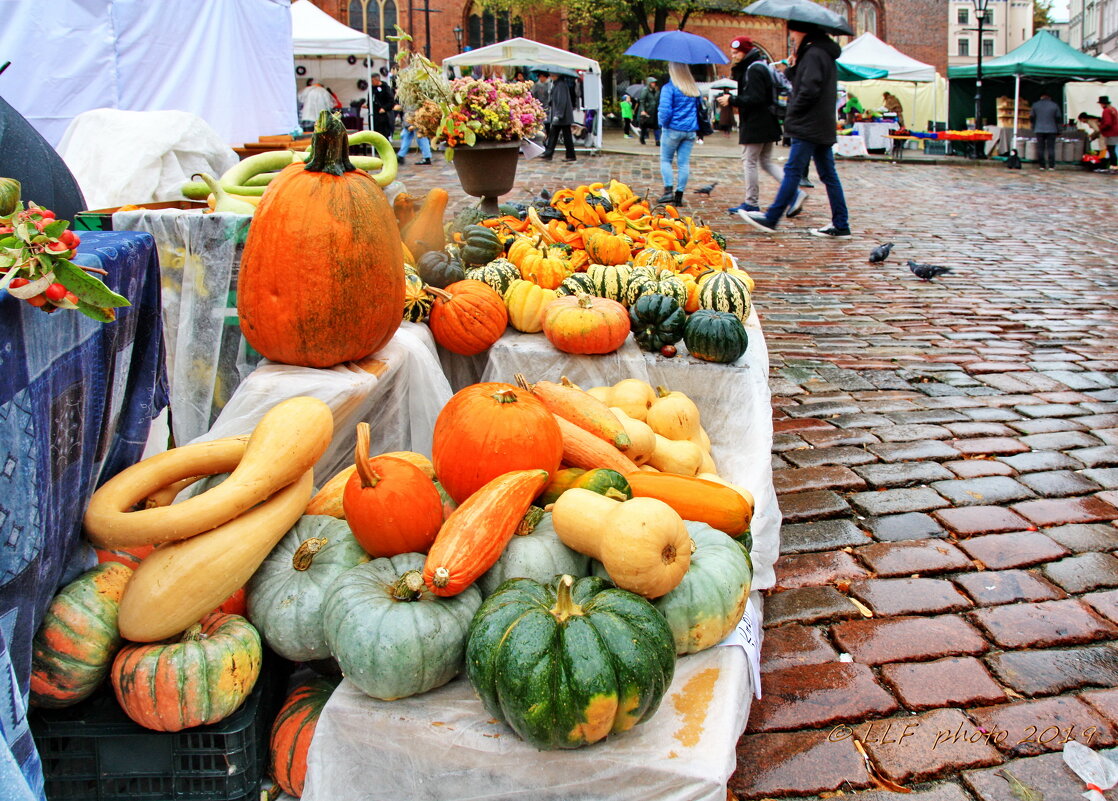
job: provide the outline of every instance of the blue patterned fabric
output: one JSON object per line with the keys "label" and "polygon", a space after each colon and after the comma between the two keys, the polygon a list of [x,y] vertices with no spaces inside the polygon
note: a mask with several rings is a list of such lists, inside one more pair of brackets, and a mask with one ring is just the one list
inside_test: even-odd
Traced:
{"label": "blue patterned fabric", "polygon": [[76,263],[108,270],[105,282],[134,305],[117,310],[115,323],[99,324],[76,312],[60,311],[49,315],[0,292],[0,801],[43,799],[43,774],[26,719],[32,638],[55,591],[92,563],[90,550],[80,546],[81,520],[88,497],[97,486],[141,457],[152,418],[168,403],[160,309],[160,275],[154,239],[150,234],[133,232],[83,232]]}

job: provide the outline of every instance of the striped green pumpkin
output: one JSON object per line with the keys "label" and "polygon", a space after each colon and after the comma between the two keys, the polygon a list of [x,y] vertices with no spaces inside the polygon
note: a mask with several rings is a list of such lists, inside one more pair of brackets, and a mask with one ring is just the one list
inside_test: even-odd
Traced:
{"label": "striped green pumpkin", "polygon": [[639,265],[630,268],[630,279],[641,276],[654,281],[659,279],[661,272],[651,265]]}
{"label": "striped green pumpkin", "polygon": [[657,293],[658,282],[641,274],[630,276],[622,301],[625,306],[631,307],[640,297]]}
{"label": "striped green pumpkin", "polygon": [[591,264],[586,272],[592,282],[594,294],[600,297],[604,297],[619,302],[624,302],[625,295],[631,276],[631,269],[626,265],[607,265]]}
{"label": "striped green pumpkin", "polygon": [[733,363],[747,350],[748,338],[742,322],[731,313],[701,309],[691,314],[684,328],[684,341],[691,355],[703,360],[720,363]]}
{"label": "striped green pumpkin", "polygon": [[679,304],[681,308],[686,305],[688,298],[688,291],[687,287],[681,279],[675,274],[669,271],[662,271],[658,282],[657,282],[655,294],[658,294],[674,298]]}
{"label": "striped green pumpkin", "polygon": [[586,273],[576,273],[565,278],[556,291],[559,296],[575,295],[579,293],[590,294],[595,294],[595,289],[593,281]]}
{"label": "striped green pumpkin", "polygon": [[708,274],[699,284],[699,308],[708,310],[731,313],[744,323],[749,316],[751,305],[750,295],[745,282],[733,275],[721,271]]}
{"label": "striped green pumpkin", "polygon": [[425,284],[418,274],[413,272],[405,272],[405,297],[403,315],[404,320],[417,323],[425,320],[428,316],[433,304],[434,297],[425,291]]}
{"label": "striped green pumpkin", "polygon": [[510,260],[503,258],[497,258],[480,267],[467,270],[464,277],[468,280],[479,280],[486,283],[503,297],[513,280],[522,278],[519,270]]}

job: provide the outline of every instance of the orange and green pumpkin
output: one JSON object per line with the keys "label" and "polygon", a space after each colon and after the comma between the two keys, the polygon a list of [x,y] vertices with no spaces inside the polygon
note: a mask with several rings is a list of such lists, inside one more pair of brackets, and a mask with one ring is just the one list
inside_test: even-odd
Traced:
{"label": "orange and green pumpkin", "polygon": [[330,367],[345,361],[359,359],[384,347],[400,325],[405,292],[403,247],[393,211],[380,185],[367,173],[353,167],[349,160],[347,134],[339,116],[323,113],[315,127],[311,159],[288,166],[272,181],[255,213],[244,248],[238,282],[238,311],[243,335],[256,350],[273,361],[311,367]]}
{"label": "orange and green pumpkin", "polygon": [[558,349],[566,353],[581,354],[601,354],[610,353],[621,347],[630,331],[630,324],[627,310],[619,303],[605,298],[583,295],[561,297],[549,304],[545,312],[543,330],[548,340]]}
{"label": "orange and green pumpkin", "polygon": [[106,561],[71,582],[52,601],[32,644],[32,659],[30,683],[30,703],[36,707],[59,708],[74,704],[89,696],[103,681],[122,642],[117,626],[120,599],[132,574],[132,569],[116,561]]}
{"label": "orange and green pumpkin", "polygon": [[403,319],[412,322],[423,322],[427,317],[433,304],[433,297],[427,292],[423,281],[416,273],[407,273],[406,278],[406,285],[403,315]]}
{"label": "orange and green pumpkin", "polygon": [[284,792],[294,797],[301,797],[304,787],[307,769],[307,754],[321,713],[326,703],[340,682],[341,677],[317,677],[297,686],[286,699],[273,724],[270,742],[270,752],[273,778]]}

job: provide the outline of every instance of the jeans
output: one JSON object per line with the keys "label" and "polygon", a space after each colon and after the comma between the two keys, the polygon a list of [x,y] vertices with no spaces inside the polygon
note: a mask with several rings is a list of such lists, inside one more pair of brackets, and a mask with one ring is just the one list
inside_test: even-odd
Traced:
{"label": "jeans", "polygon": [[401,133],[400,142],[400,146],[397,152],[398,158],[403,159],[408,153],[411,147],[413,140],[417,142],[418,148],[423,159],[431,159],[431,150],[429,138],[417,136],[414,129],[405,126]]}
{"label": "jeans", "polygon": [[763,143],[751,143],[742,145],[742,161],[746,186],[745,203],[754,206],[758,206],[759,190],[758,180],[759,176],[758,167],[769,175],[778,183],[782,181],[782,174],[771,158],[774,142],[765,142]]}
{"label": "jeans", "polygon": [[817,144],[792,137],[790,151],[786,162],[782,181],[775,200],[766,213],[766,218],[774,227],[797,196],[801,176],[806,175],[810,162],[814,161],[819,178],[825,185],[832,215],[832,225],[840,230],[849,228],[848,212],[842,187],[835,166],[832,145]]}
{"label": "jeans", "polygon": [[[681,131],[668,128],[663,128],[660,144],[660,165],[664,187],[674,187],[677,192],[682,192],[686,187],[689,176],[689,164],[691,151],[697,136],[696,131]],[[673,157],[677,160],[678,179],[673,182]]]}
{"label": "jeans", "polygon": [[1055,166],[1055,157],[1056,133],[1036,133],[1038,153],[1038,161],[1041,168]]}

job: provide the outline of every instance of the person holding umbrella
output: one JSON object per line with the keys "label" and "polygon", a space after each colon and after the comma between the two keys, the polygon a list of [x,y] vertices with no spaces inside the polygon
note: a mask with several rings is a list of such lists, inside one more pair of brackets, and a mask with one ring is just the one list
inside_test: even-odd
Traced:
{"label": "person holding umbrella", "polygon": [[[793,209],[800,196],[800,182],[812,160],[826,189],[832,217],[831,225],[810,232],[814,235],[826,238],[845,238],[851,235],[844,192],[836,170],[832,149],[837,140],[835,113],[837,98],[837,72],[836,61],[842,49],[819,25],[792,19],[786,23],[794,48],[794,64],[786,73],[793,84],[785,116],[785,135],[791,139],[791,149],[785,165],[783,178],[775,200],[766,212],[737,212],[745,221],[765,232],[774,232],[782,216]],[[751,9],[762,4],[757,3],[745,10],[752,13],[762,13]]]}
{"label": "person holding umbrella", "polygon": [[[659,126],[662,130],[660,146],[660,165],[665,193],[657,199],[659,203],[673,203],[681,206],[689,174],[690,154],[698,135],[699,125],[698,120],[701,113],[700,93],[688,66],[678,62],[669,62],[669,74],[671,79],[660,94],[658,113]],[[677,178],[673,181],[673,159],[677,164]]]}
{"label": "person holding umbrella", "polygon": [[540,158],[547,161],[552,160],[560,136],[562,136],[565,149],[565,161],[570,162],[576,161],[571,125],[573,121],[573,104],[569,84],[563,76],[556,76],[552,84],[549,96],[548,117],[549,128],[544,153]]}

